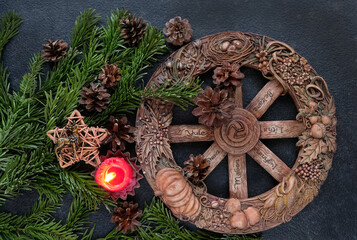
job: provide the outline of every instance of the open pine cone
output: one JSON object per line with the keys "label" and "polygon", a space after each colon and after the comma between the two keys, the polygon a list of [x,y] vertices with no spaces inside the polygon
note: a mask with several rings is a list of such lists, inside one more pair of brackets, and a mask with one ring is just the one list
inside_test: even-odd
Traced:
{"label": "open pine cone", "polygon": [[186,172],[188,179],[195,183],[196,183],[201,180],[205,177],[208,171],[210,165],[208,161],[205,159],[203,155],[201,155],[195,156],[191,154],[190,157],[191,158],[183,163],[186,165],[187,165],[184,169]]}
{"label": "open pine cone", "polygon": [[45,40],[49,43],[47,44],[43,44],[42,47],[43,47],[42,54],[42,58],[47,62],[56,62],[66,55],[68,48],[68,44],[62,39],[58,39],[53,41],[49,39],[47,39]]}
{"label": "open pine cone", "polygon": [[136,46],[141,40],[143,37],[145,33],[147,26],[147,24],[143,21],[141,17],[139,18],[138,18],[134,15],[129,14],[126,18],[121,20],[120,24],[121,28],[121,36],[125,41],[125,43],[132,47]]}
{"label": "open pine cone", "polygon": [[121,77],[120,70],[116,64],[107,64],[100,69],[102,69],[102,73],[99,74],[98,78],[102,80],[102,85],[107,88],[110,88],[117,85]]}
{"label": "open pine cone", "polygon": [[91,88],[83,87],[83,91],[81,93],[81,97],[82,97],[79,103],[85,105],[86,109],[90,111],[95,109],[96,111],[101,112],[102,112],[102,110],[106,109],[110,101],[110,95],[104,87],[99,83],[97,84],[92,83],[91,82],[90,87]]}
{"label": "open pine cone", "polygon": [[125,150],[125,141],[131,143],[135,142],[134,141],[133,137],[129,134],[130,126],[128,123],[127,117],[123,117],[119,119],[112,116],[110,116],[108,125],[106,127],[110,133],[110,137],[105,141],[105,144],[110,142],[111,144],[111,148],[114,153],[117,149],[117,146],[119,146],[121,151]]}
{"label": "open pine cone", "polygon": [[187,19],[183,19],[182,20],[180,16],[178,16],[171,19],[167,22],[166,21],[165,27],[163,31],[167,38],[167,42],[171,43],[176,46],[180,46],[187,42],[189,42],[192,37],[193,33],[191,26],[188,21]]}
{"label": "open pine cone", "polygon": [[210,127],[212,126],[219,127],[223,125],[227,120],[231,118],[231,112],[234,108],[234,103],[228,99],[228,92],[225,90],[220,90],[216,87],[214,90],[210,87],[206,87],[203,93],[198,94],[198,95],[195,99],[195,103],[198,107],[195,108],[192,112],[193,115],[199,117],[199,123]]}
{"label": "open pine cone", "polygon": [[241,79],[245,78],[244,77],[244,74],[239,70],[240,66],[240,65],[235,63],[231,64],[227,62],[225,62],[222,67],[219,67],[215,68],[213,78],[213,82],[214,84],[226,87],[233,87],[233,86],[237,87],[241,86]]}
{"label": "open pine cone", "polygon": [[118,207],[115,207],[113,213],[111,220],[111,222],[116,223],[118,224],[116,228],[119,232],[121,229],[123,233],[125,233],[129,230],[132,232],[136,230],[134,229],[142,224],[136,219],[142,217],[142,212],[138,207],[138,203],[135,204],[131,201],[129,204],[127,201],[123,201],[125,202],[119,203]]}

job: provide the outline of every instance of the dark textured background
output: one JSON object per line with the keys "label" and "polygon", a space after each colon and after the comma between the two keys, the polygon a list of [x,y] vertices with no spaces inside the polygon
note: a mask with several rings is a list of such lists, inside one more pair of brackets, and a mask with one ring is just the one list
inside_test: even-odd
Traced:
{"label": "dark textured background", "polygon": [[[346,1],[307,0],[299,1],[223,1],[213,0],[199,1],[195,0],[173,1],[93,1],[29,1],[0,0],[0,16],[11,10],[15,10],[22,15],[24,22],[20,29],[20,34],[12,40],[6,48],[3,57],[5,64],[10,69],[12,87],[16,89],[19,79],[27,70],[28,60],[34,52],[40,51],[45,38],[62,38],[69,41],[74,21],[80,11],[93,7],[105,19],[112,9],[124,7],[162,29],[166,21],[177,15],[188,18],[194,31],[195,39],[211,34],[231,30],[259,33],[287,43],[308,60],[318,73],[324,77],[336,102],[338,121],[338,148],[331,171],[317,198],[288,223],[279,226],[263,233],[264,239],[357,239],[356,202],[357,197],[356,188],[356,146],[357,138],[355,133],[357,116],[355,104],[357,103],[355,92],[357,85],[357,4],[356,0]],[[256,195],[269,189],[275,184],[271,177],[266,173],[252,160],[248,159],[249,196]],[[219,196],[228,197],[228,189],[227,163],[223,161],[206,181],[209,192]],[[294,119],[297,112],[290,97],[280,97],[267,112],[262,120]],[[262,141],[291,167],[297,155],[296,139]],[[263,85],[265,81],[257,71],[242,69],[246,75],[243,92],[245,105],[249,102]],[[9,201],[1,210],[21,214],[26,213],[39,196],[31,192],[13,201]],[[190,153],[203,153],[210,144],[176,144],[172,146],[178,163],[182,164]],[[103,236],[115,226],[109,222],[110,214],[102,207],[98,213],[90,216],[90,220],[95,221],[97,226],[94,234],[96,238]],[[141,180],[142,187],[136,191],[135,198],[143,208],[144,202],[152,199],[153,193],[146,181]],[[190,115],[190,109],[186,112],[175,109],[175,123],[194,123],[198,121]],[[66,219],[71,197],[66,195],[63,206],[55,215],[60,219]],[[212,73],[207,73],[202,78],[208,80]],[[148,79],[155,67],[148,73]]]}

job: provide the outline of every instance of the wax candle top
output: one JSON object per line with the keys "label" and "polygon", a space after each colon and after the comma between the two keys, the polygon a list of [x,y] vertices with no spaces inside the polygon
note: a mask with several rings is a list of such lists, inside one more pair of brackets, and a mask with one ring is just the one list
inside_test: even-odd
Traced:
{"label": "wax candle top", "polygon": [[95,175],[96,182],[101,186],[110,191],[118,191],[122,190],[132,181],[133,175],[133,170],[131,166],[125,159],[116,157],[106,159],[104,162],[102,162],[97,171]]}

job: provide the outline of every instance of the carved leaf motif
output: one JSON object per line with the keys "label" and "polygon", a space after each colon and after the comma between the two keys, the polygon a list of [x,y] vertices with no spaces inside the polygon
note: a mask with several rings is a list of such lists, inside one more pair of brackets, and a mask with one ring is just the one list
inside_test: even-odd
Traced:
{"label": "carved leaf motif", "polygon": [[309,143],[312,139],[309,135],[309,134],[306,130],[305,133],[304,131],[300,137],[299,135],[299,140],[296,144],[297,146],[301,146],[304,147],[308,145],[309,145]]}
{"label": "carved leaf motif", "polygon": [[303,88],[296,86],[294,88],[296,93],[300,98],[301,101],[305,103],[305,105],[308,105],[308,103],[310,99],[306,93],[306,92]]}
{"label": "carved leaf motif", "polygon": [[303,164],[304,163],[309,163],[316,159],[317,159],[319,153],[320,155],[321,151],[321,144],[324,142],[317,139],[312,139],[309,143],[310,146],[304,149],[304,151],[302,155],[302,159],[299,161]]}
{"label": "carved leaf motif", "polygon": [[329,151],[334,152],[335,152],[337,147],[336,142],[336,138],[337,137],[333,136],[331,132],[328,132],[326,135],[325,139],[326,143],[327,146]]}

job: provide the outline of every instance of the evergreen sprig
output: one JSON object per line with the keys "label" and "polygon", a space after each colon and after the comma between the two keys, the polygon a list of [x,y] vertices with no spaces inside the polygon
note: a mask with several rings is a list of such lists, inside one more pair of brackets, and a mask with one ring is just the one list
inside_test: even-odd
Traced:
{"label": "evergreen sprig", "polygon": [[193,104],[193,100],[201,90],[202,83],[198,78],[186,79],[182,78],[174,81],[168,81],[159,86],[159,87],[151,85],[143,90],[140,94],[143,100],[150,98],[160,99],[161,100],[171,102],[182,108],[184,110],[189,106]]}
{"label": "evergreen sprig", "polygon": [[4,47],[9,41],[10,39],[18,34],[20,25],[21,25],[22,21],[20,15],[18,14],[13,11],[14,12],[9,12],[4,16],[0,19],[1,23],[0,36],[0,58],[1,58]]}

